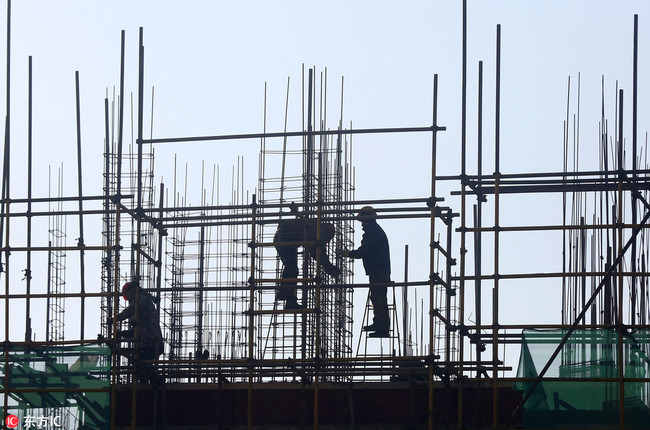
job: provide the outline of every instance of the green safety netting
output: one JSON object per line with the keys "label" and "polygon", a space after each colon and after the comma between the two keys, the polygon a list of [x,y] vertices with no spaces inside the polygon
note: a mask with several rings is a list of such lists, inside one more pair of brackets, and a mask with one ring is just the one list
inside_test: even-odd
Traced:
{"label": "green safety netting", "polygon": [[[648,378],[650,367],[650,331],[630,331],[622,334],[610,329],[589,330],[574,330],[540,382],[533,390],[522,411],[522,425],[526,428],[568,428],[619,429],[620,420],[619,335],[622,339],[623,361],[623,397],[625,429],[650,429],[650,382],[638,379]],[[568,331],[564,330],[525,330],[522,335],[522,345],[517,374],[517,378],[536,378],[546,365]],[[515,383],[515,388],[525,394],[533,387],[533,380],[522,380]]]}
{"label": "green safety netting", "polygon": [[109,348],[96,346],[65,346],[67,347],[27,348],[10,347],[8,355],[2,354],[0,364],[0,387],[3,393],[0,402],[4,405],[6,391],[8,414],[18,416],[20,424],[18,428],[55,428],[78,429],[107,429],[110,425],[110,372],[111,352]]}

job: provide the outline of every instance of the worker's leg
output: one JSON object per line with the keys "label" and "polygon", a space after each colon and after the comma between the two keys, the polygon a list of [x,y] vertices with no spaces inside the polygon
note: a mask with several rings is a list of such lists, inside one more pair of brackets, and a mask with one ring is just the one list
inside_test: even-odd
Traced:
{"label": "worker's leg", "polygon": [[156,359],[155,352],[155,346],[147,346],[139,349],[138,352],[138,364],[137,369],[138,373],[137,377],[139,382],[145,383],[154,382],[156,373],[155,365],[149,362],[144,361],[150,361]]}
{"label": "worker's leg", "polygon": [[370,299],[373,306],[373,326],[374,331],[383,331],[388,332],[389,328],[389,317],[387,297],[387,285],[390,281],[390,276],[386,274],[384,274],[369,276],[370,284]]}
{"label": "worker's leg", "polygon": [[299,276],[298,262],[297,264],[298,256],[297,248],[290,246],[276,246],[276,249],[283,265],[283,268],[281,278],[288,280],[280,282],[281,288],[277,290],[276,299],[279,300],[296,300],[296,289],[295,287],[297,283],[295,280]]}

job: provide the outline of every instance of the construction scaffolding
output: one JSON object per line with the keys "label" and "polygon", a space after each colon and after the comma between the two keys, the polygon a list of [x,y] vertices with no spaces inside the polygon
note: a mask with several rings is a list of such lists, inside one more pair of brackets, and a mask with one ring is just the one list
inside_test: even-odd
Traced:
{"label": "construction scaffolding", "polygon": [[[316,69],[303,70],[302,88],[303,124],[299,131],[266,132],[259,133],[171,138],[144,138],[144,42],[140,30],[136,142],[124,150],[124,31],[119,95],[105,101],[104,192],[102,196],[65,195],[60,187],[56,197],[18,199],[9,195],[10,140],[6,140],[0,232],[4,289],[0,302],[4,311],[3,363],[0,374],[5,417],[49,417],[48,406],[72,428],[162,427],[174,421],[161,410],[167,395],[184,389],[245,392],[245,422],[235,423],[252,429],[265,425],[253,409],[274,408],[260,401],[259,392],[279,384],[300,391],[302,410],[314,429],[327,421],[320,396],[333,387],[344,387],[352,405],[353,391],[362,384],[402,387],[406,393],[425,390],[426,405],[420,413],[410,411],[407,424],[414,428],[484,426],[570,427],[585,410],[579,393],[597,387],[605,392],[594,409],[608,413],[604,428],[642,428],[650,416],[649,308],[647,223],[650,218],[649,168],[637,143],[636,68],[633,113],[623,112],[623,89],[616,96],[615,134],[610,134],[604,116],[598,150],[602,164],[590,170],[578,170],[575,139],[571,143],[568,104],[563,172],[503,173],[499,140],[500,30],[497,26],[494,173],[483,174],[482,62],[479,66],[477,166],[474,172],[467,161],[469,146],[463,133],[460,174],[438,175],[438,134],[446,129],[438,123],[438,76],[434,76],[431,126],[359,129],[344,125],[343,114],[331,128],[326,117],[328,71],[322,71],[318,90]],[[360,207],[373,205],[379,220],[428,223],[428,279],[395,281],[388,285],[391,326],[389,337],[370,341],[362,328],[373,310],[366,296],[369,285],[358,281],[351,261],[338,251],[353,248],[359,237],[355,224]],[[430,150],[420,156],[431,159],[429,196],[356,200],[352,138],[377,134],[418,135]],[[187,193],[187,167],[180,181],[175,159],[173,188],[154,184],[155,147],[174,142],[237,142],[260,141],[257,188],[253,194],[244,188],[244,159],[232,170],[232,194],[223,200],[219,194],[220,166],[201,167],[201,201],[192,202]],[[138,383],[138,328],[130,338],[118,338],[121,285],[136,280],[159,309],[165,349],[152,363],[163,383]],[[502,319],[502,303],[510,284],[540,280],[555,282],[562,308],[560,322],[521,324]],[[290,309],[277,295],[287,285],[276,249],[278,224],[287,219],[315,221],[317,235],[290,244],[300,249],[299,276],[294,280],[301,306]],[[558,235],[563,245],[561,267],[553,271],[515,273],[503,269],[505,255],[530,240],[530,234]],[[546,195],[560,208],[562,224],[531,224],[513,214],[502,220],[506,200]],[[66,255],[79,252],[81,272],[86,258],[101,261],[101,287],[72,289],[66,285]],[[16,255],[47,252],[45,287],[24,287],[15,280]],[[82,313],[79,339],[67,336],[65,307],[78,303]],[[100,300],[101,327],[84,328],[84,312],[87,300]],[[76,245],[66,244],[66,218],[79,219],[81,235]],[[47,312],[42,339],[33,330],[39,323],[29,309],[44,302]],[[101,237],[84,237],[83,220],[101,218]],[[48,217],[48,234],[32,238],[32,217]],[[473,410],[481,388],[489,390],[491,411]],[[9,233],[27,220],[29,239],[24,246]],[[517,374],[504,355],[514,346],[522,351]],[[342,273],[336,277],[323,269],[323,251]],[[634,127],[630,145],[623,134],[623,120],[631,116]],[[324,241],[323,222],[334,225],[334,239]],[[514,401],[503,395],[503,385],[521,391]],[[414,288],[421,293],[422,307],[407,298]],[[25,339],[17,340],[14,326],[25,323]],[[17,301],[25,306],[24,320],[11,309]],[[80,368],[92,373],[88,386],[81,383]],[[129,414],[115,415],[128,396]],[[27,256],[27,286],[35,269]],[[234,425],[221,415],[212,425]],[[33,210],[31,204],[47,204],[43,211]],[[143,397],[152,407],[142,407]]]}

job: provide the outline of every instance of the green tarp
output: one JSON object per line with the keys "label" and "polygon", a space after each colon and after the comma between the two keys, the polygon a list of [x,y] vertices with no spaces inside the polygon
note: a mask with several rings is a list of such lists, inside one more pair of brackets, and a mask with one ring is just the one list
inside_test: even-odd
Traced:
{"label": "green tarp", "polygon": [[0,363],[0,387],[3,393],[1,401],[4,407],[4,392],[8,394],[8,413],[17,416],[20,424],[17,428],[53,428],[80,429],[106,429],[110,427],[110,364],[111,352],[107,347],[89,346],[71,346],[25,349],[11,348],[7,356],[3,354]]}
{"label": "green tarp", "polygon": [[[522,423],[525,428],[573,428],[618,429],[620,421],[619,333],[614,330],[576,330],[571,335],[541,381],[533,390],[522,411]],[[650,348],[650,332],[646,331],[621,333],[623,356],[623,400],[625,429],[650,429],[650,382],[640,380],[648,377],[650,366],[648,355]],[[525,330],[522,335],[522,344],[517,377],[530,379],[517,382],[514,387],[526,394],[533,386],[533,381],[548,362],[567,332],[560,330]]]}

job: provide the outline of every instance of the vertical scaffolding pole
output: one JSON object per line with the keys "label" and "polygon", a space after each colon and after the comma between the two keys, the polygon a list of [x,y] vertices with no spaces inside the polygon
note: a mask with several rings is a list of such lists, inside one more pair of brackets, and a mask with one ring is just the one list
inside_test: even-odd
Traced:
{"label": "vertical scaffolding pole", "polygon": [[322,222],[323,188],[323,159],[322,152],[318,154],[318,173],[317,206],[317,214],[316,239],[317,243],[316,250],[316,262],[315,303],[314,315],[315,323],[314,370],[314,424],[313,426],[314,430],[318,430],[319,420],[319,387],[321,358],[321,323],[322,319],[321,304],[321,246],[320,246],[322,235],[321,226]]}
{"label": "vertical scaffolding pole", "polygon": [[[144,96],[144,60],[143,27],[139,28],[139,69],[138,90],[137,123],[137,191],[137,199],[135,215],[136,219],[136,232],[135,243],[132,245],[134,249],[135,269],[134,278],[139,284],[141,288],[136,288],[134,300],[135,305],[134,320],[139,321],[140,314],[139,295],[143,287],[141,276],[141,235],[143,210],[142,203],[142,188],[143,124]],[[137,365],[136,364],[132,382],[131,427],[135,430],[137,413],[137,385],[139,374]],[[140,331],[138,325],[135,325],[133,332],[133,343],[134,345],[133,362],[138,364],[139,356],[138,348]]]}
{"label": "vertical scaffolding pole", "polygon": [[[125,57],[125,30],[121,31],[120,89],[118,107],[117,165],[115,179],[116,185],[114,248],[114,281],[115,285],[109,284],[109,290],[114,294],[108,298],[113,302],[112,312],[113,324],[110,330],[114,338],[116,336],[116,319],[119,302],[118,288],[119,282],[119,271],[120,249],[121,245],[120,234],[121,201],[122,197],[121,192],[121,174],[123,137],[124,79]],[[111,423],[115,423],[116,386],[118,374],[117,369],[119,361],[119,357],[113,352],[112,357],[111,406]],[[111,424],[113,429],[115,424]]]}
{"label": "vertical scaffolding pole", "polygon": [[[474,260],[475,270],[475,306],[476,324],[479,328],[482,323],[482,293],[481,284],[482,262],[482,234],[480,230],[482,223],[482,205],[484,198],[482,191],[482,162],[483,144],[482,140],[483,92],[483,62],[479,60],[478,81],[478,97],[477,154],[477,202],[475,208],[475,219],[474,223],[477,230],[474,236]],[[482,351],[481,343],[477,341],[476,348],[476,359],[480,363]],[[476,329],[476,340],[480,339],[480,328]],[[481,373],[478,369],[476,376],[480,377]]]}
{"label": "vertical scaffolding pole", "polygon": [[[202,225],[199,229],[199,245],[198,278],[198,289],[197,293],[198,297],[198,312],[196,324],[197,324],[196,355],[197,360],[202,356],[203,348],[203,331],[204,295],[205,279],[204,275],[205,267],[205,253],[206,241],[205,226]],[[200,373],[197,377],[197,383],[201,382]]]}
{"label": "vertical scaffolding pole", "polygon": [[500,174],[500,81],[501,33],[501,27],[499,23],[496,32],[496,86],[495,109],[495,162],[494,221],[495,228],[494,233],[494,269],[493,308],[493,323],[492,327],[493,333],[492,345],[493,349],[492,353],[493,367],[493,428],[497,428],[498,418],[498,353],[499,301],[499,231],[500,227],[499,220],[499,212],[500,196],[499,192]]}
{"label": "vertical scaffolding pole", "polygon": [[[466,156],[467,150],[466,146],[467,90],[467,0],[463,0],[462,23],[462,90],[461,139],[461,215],[460,226],[461,230],[460,247],[460,259],[459,300],[460,307],[458,320],[460,325],[464,325],[465,278],[466,274],[466,191],[467,181]],[[459,428],[463,428],[463,371],[461,366],[458,381],[458,407],[457,416]],[[464,359],[464,341],[462,335],[459,342],[459,362],[462,363]],[[451,289],[451,285],[447,284],[447,299],[449,303]],[[447,326],[447,344],[450,340],[449,335],[452,327]],[[447,353],[446,360],[450,360],[449,352]],[[449,345],[447,345],[447,351],[449,351]],[[451,226],[451,218],[449,222]]]}
{"label": "vertical scaffolding pole", "polygon": [[251,207],[251,240],[250,244],[251,250],[251,256],[249,286],[248,332],[248,392],[247,415],[248,429],[252,430],[253,426],[252,419],[253,383],[254,369],[254,338],[255,308],[254,304],[255,292],[255,272],[256,250],[255,243],[257,206],[255,193],[253,193]]}
{"label": "vertical scaffolding pole", "polygon": [[[303,190],[304,208],[305,212],[309,213],[312,200],[313,170],[314,144],[313,121],[315,100],[314,99],[314,69],[310,68],[308,72],[307,117],[307,137],[304,163]],[[307,358],[308,354],[307,343],[307,334],[309,323],[308,324],[309,313],[302,313],[301,326],[301,346],[302,358]],[[303,251],[303,267],[302,278],[309,278],[309,263],[307,254]],[[303,281],[303,306],[305,303],[305,298],[308,297],[307,290],[305,283]]]}
{"label": "vertical scaffolding pole", "polygon": [[81,292],[80,304],[81,308],[80,313],[80,339],[84,340],[85,312],[85,260],[84,243],[83,202],[82,179],[82,163],[81,140],[80,100],[79,77],[79,72],[75,71],[76,103],[76,121],[77,125],[76,129],[77,137],[77,162],[78,184],[79,236],[78,243],[80,254],[80,294]]}
{"label": "vertical scaffolding pole", "polygon": [[[0,267],[5,273],[5,339],[9,340],[9,295],[10,291],[9,274],[9,187],[9,180],[10,174],[9,170],[10,140],[10,75],[11,19],[11,0],[7,0],[7,34],[6,77],[6,107],[5,130],[4,152],[3,167],[2,186],[3,212],[0,217],[0,223],[3,219],[5,225],[0,224],[0,245],[3,241],[2,234],[5,233],[4,241],[5,247],[5,264],[4,268]],[[7,342],[4,347],[5,369],[9,369],[9,343]],[[4,415],[7,416],[8,400],[8,391],[4,390]],[[5,387],[9,387],[9,372],[5,372]]]}
{"label": "vertical scaffolding pole", "polygon": [[27,182],[28,186],[27,219],[27,245],[25,278],[26,280],[26,308],[25,312],[26,316],[25,341],[28,342],[31,340],[31,302],[30,298],[31,290],[31,254],[32,232],[32,166],[33,161],[32,158],[32,101],[32,57],[29,55],[28,68],[28,163]]}
{"label": "vertical scaffolding pole", "polygon": [[161,294],[160,290],[162,282],[162,265],[163,243],[166,233],[163,227],[164,209],[164,204],[165,188],[164,183],[161,182],[160,186],[159,207],[159,216],[158,223],[159,229],[157,249],[158,249],[157,256],[156,269],[156,273],[157,273],[155,282],[156,292],[156,296],[160,304]]}
{"label": "vertical scaffolding pole", "polygon": [[[634,21],[633,50],[633,73],[632,116],[632,170],[633,182],[636,183],[637,175],[637,93],[638,75],[637,71],[638,67],[638,15],[634,14]],[[637,247],[635,242],[632,247],[631,270],[632,274],[631,279],[631,299],[630,322],[633,326],[636,321],[636,305],[637,293],[636,289],[637,279],[636,275],[637,261]],[[637,218],[637,198],[635,193],[632,193],[632,224],[636,226]]]}
{"label": "vertical scaffolding pole", "polygon": [[435,289],[435,255],[434,251],[436,242],[435,221],[437,208],[436,201],[436,177],[437,173],[436,168],[437,138],[437,107],[438,85],[438,75],[435,73],[433,84],[433,96],[432,119],[434,128],[432,134],[431,175],[431,200],[429,204],[430,208],[430,241],[429,264],[429,305],[430,313],[429,318],[428,379],[428,408],[427,412],[428,424],[428,429],[432,430],[434,426],[433,418],[434,400],[434,365],[433,361],[434,353],[434,316],[433,311],[435,307],[434,297]]}

